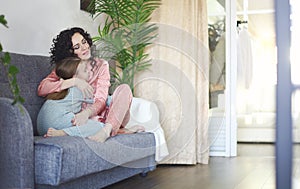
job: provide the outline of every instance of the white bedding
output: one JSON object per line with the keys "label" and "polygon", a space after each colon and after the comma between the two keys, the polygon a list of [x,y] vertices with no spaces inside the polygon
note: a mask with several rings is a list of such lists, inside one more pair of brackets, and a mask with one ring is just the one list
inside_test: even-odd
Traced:
{"label": "white bedding", "polygon": [[155,137],[156,147],[156,152],[155,159],[158,163],[159,162],[165,157],[169,154],[168,149],[165,138],[164,132],[160,124],[159,119],[159,112],[157,106],[153,102],[145,100],[146,99],[136,98],[134,97],[132,101],[130,112],[131,116],[129,122],[126,126],[126,128],[129,128],[136,125],[140,125],[145,127],[145,132],[149,132],[153,133]]}

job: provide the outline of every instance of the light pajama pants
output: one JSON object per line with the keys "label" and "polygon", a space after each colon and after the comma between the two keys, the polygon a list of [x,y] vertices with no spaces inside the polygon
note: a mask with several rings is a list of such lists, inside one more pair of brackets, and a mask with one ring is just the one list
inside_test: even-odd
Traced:
{"label": "light pajama pants", "polygon": [[109,123],[112,125],[112,129],[111,136],[115,136],[118,132],[120,128],[125,126],[129,121],[130,117],[130,108],[133,96],[131,90],[129,86],[125,84],[122,84],[116,88],[113,94],[112,93],[112,98],[111,102],[107,103],[109,104],[109,107],[108,112],[105,123]]}

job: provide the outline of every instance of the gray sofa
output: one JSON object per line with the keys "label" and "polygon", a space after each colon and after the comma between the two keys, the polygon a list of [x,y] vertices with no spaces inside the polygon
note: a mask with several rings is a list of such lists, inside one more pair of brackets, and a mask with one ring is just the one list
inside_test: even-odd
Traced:
{"label": "gray sofa", "polygon": [[156,169],[155,154],[155,139],[153,133],[144,133],[120,135],[110,138],[104,143],[98,143],[84,138],[67,136],[63,137],[55,137],[45,138],[37,136],[36,125],[36,119],[39,109],[45,100],[36,94],[38,84],[46,75],[50,73],[49,58],[44,56],[15,54],[11,52],[11,62],[19,68],[20,72],[17,77],[20,88],[21,94],[25,99],[24,105],[12,105],[11,94],[9,88],[8,81],[2,67],[0,77],[0,150],[1,154],[0,165],[0,189],[13,188],[55,188],[59,189],[66,188],[73,189],[77,188],[84,189],[98,189],[132,176],[138,174],[144,175],[148,172]]}

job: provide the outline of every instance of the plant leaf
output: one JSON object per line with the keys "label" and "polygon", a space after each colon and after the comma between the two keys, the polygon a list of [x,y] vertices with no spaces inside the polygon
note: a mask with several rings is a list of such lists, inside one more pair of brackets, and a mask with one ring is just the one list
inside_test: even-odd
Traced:
{"label": "plant leaf", "polygon": [[0,23],[6,27],[8,28],[7,23],[7,22],[4,15],[0,15]]}
{"label": "plant leaf", "polygon": [[18,72],[19,74],[19,71],[17,67],[13,65],[10,65],[9,68],[9,74],[16,75]]}
{"label": "plant leaf", "polygon": [[93,42],[97,42],[96,48],[97,46],[99,56],[108,60],[113,60],[117,62],[117,67],[121,69],[122,73],[120,74],[115,71],[111,72],[116,79],[114,84],[126,83],[130,85],[130,86],[133,91],[134,75],[138,72],[148,69],[151,65],[151,61],[148,57],[148,53],[145,53],[145,49],[152,44],[157,35],[158,28],[156,24],[148,24],[151,18],[153,11],[160,6],[161,2],[160,0],[91,0],[95,5],[94,17],[104,14],[107,16],[103,26],[99,25],[98,30],[99,36],[93,38]]}

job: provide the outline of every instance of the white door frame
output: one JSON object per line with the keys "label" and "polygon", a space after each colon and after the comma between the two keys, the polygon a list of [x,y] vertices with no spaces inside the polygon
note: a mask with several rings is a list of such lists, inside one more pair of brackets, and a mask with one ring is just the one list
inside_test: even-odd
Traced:
{"label": "white door frame", "polygon": [[225,5],[226,13],[226,72],[226,91],[225,89],[226,109],[225,113],[226,119],[226,149],[225,156],[228,157],[237,155],[237,132],[236,105],[236,92],[237,58],[237,39],[236,26],[235,28],[237,22],[236,17],[236,0],[228,0]]}

